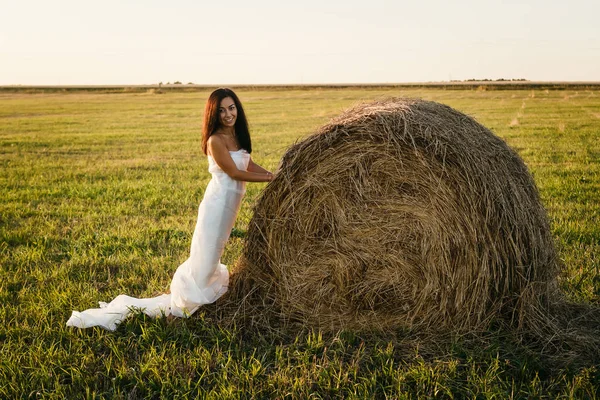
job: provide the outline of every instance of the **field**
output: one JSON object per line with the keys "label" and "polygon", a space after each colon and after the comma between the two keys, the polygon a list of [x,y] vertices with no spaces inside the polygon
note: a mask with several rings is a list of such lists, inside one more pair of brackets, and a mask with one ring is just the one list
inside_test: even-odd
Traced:
{"label": "field", "polygon": [[[202,397],[219,398],[598,398],[600,369],[597,365],[556,367],[491,330],[484,346],[471,344],[467,338],[454,338],[434,356],[420,349],[412,335],[400,332],[393,337],[342,331],[332,337],[308,330],[290,334],[248,332],[238,327],[226,328],[200,310],[188,320],[154,320],[138,315],[124,322],[114,333],[100,329],[78,330],[64,326],[73,309],[87,309],[123,293],[144,298],[166,291],[175,268],[187,258],[197,208],[210,177],[200,147],[200,125],[208,90],[158,92],[150,90],[118,93],[88,92],[0,92],[0,339],[0,398],[172,398]],[[500,136],[519,153],[532,172],[550,217],[552,230],[565,266],[559,285],[571,301],[600,304],[600,89],[445,90],[436,88],[243,88],[238,91],[250,120],[255,162],[274,170],[287,147],[356,102],[390,96],[417,97],[441,102],[472,116]],[[265,184],[249,184],[243,206],[221,262],[233,266],[240,253],[253,205]]]}

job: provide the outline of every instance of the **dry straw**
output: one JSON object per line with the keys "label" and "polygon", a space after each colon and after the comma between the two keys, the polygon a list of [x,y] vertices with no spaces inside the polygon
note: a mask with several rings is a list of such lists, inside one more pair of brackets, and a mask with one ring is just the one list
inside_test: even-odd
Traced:
{"label": "dry straw", "polygon": [[356,106],[286,152],[275,180],[267,186],[257,203],[249,227],[244,253],[232,278],[230,293],[223,302],[237,304],[239,312],[254,319],[277,317],[280,321],[325,330],[412,330],[461,332],[485,329],[497,321],[518,328],[526,327],[539,336],[555,334],[561,322],[547,313],[563,304],[557,286],[559,264],[547,217],[534,182],[524,162],[506,143],[473,119],[443,104],[413,99],[392,99]]}

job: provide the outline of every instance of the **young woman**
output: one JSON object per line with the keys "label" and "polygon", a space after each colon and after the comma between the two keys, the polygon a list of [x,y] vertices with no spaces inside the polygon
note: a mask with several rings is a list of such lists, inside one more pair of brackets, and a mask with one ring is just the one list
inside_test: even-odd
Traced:
{"label": "young woman", "polygon": [[100,303],[101,308],[91,309],[81,312],[74,311],[66,325],[84,328],[95,326],[101,326],[110,330],[116,329],[117,324],[128,316],[132,308],[143,309],[146,314],[154,317],[162,314],[182,317],[191,315],[202,305],[214,302],[227,291],[229,276],[226,266],[220,263],[220,258],[232,229],[244,195],[246,182],[267,182],[273,180],[273,174],[252,161],[251,156],[252,148],[248,125],[243,107],[237,96],[231,89],[222,88],[215,90],[210,96],[205,107],[202,143],[202,150],[208,156],[209,168],[212,178],[206,189],[204,197],[199,207],[198,217],[192,240],[190,256],[176,271],[170,286],[170,293],[152,298],[140,299],[120,294],[110,303]]}

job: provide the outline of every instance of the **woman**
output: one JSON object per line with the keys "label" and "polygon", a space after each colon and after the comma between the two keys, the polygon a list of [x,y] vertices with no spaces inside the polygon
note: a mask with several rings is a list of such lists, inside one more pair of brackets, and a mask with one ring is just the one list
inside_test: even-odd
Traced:
{"label": "woman", "polygon": [[252,148],[248,125],[243,107],[236,94],[231,89],[222,88],[215,90],[210,96],[205,107],[202,143],[202,150],[208,156],[209,171],[212,175],[199,208],[198,218],[192,240],[190,256],[176,271],[170,286],[170,293],[152,298],[139,299],[124,295],[119,295],[110,303],[100,303],[101,308],[88,310],[81,312],[74,311],[66,325],[84,328],[95,326],[101,326],[110,330],[116,329],[117,324],[128,316],[132,308],[143,309],[146,314],[154,317],[162,314],[182,317],[191,315],[202,305],[214,302],[227,291],[229,276],[226,266],[220,263],[220,258],[235,221],[245,190],[245,182],[267,182],[273,180],[273,174],[253,162],[250,155]]}

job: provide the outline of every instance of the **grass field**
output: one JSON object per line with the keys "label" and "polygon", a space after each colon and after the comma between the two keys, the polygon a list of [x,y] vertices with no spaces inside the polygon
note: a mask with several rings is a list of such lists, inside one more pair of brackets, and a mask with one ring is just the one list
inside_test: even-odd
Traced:
{"label": "grass field", "polygon": [[[436,357],[424,353],[412,342],[413,353],[405,352],[402,332],[393,338],[344,332],[330,337],[306,330],[292,335],[259,334],[224,327],[200,311],[191,318],[168,323],[163,319],[152,320],[140,315],[124,322],[115,333],[96,328],[81,331],[64,327],[72,309],[84,310],[123,293],[146,298],[166,291],[175,268],[187,257],[198,205],[209,178],[207,163],[200,150],[201,114],[209,91],[153,93],[100,93],[86,91],[62,93],[0,93],[0,341],[0,398],[160,398],[208,397],[213,398],[374,398],[598,398],[600,366],[556,368],[530,353],[503,344],[500,334],[490,333],[487,347],[473,347],[458,337]],[[253,137],[253,160],[273,170],[287,147],[356,102],[388,96],[417,97],[444,103],[472,116],[501,136],[519,153],[535,176],[565,268],[559,282],[567,297],[575,302],[600,303],[600,90],[456,90],[369,88],[257,89],[245,88],[238,91],[250,120]],[[244,203],[222,261],[232,266],[239,255],[253,205],[265,184],[249,184]]]}

